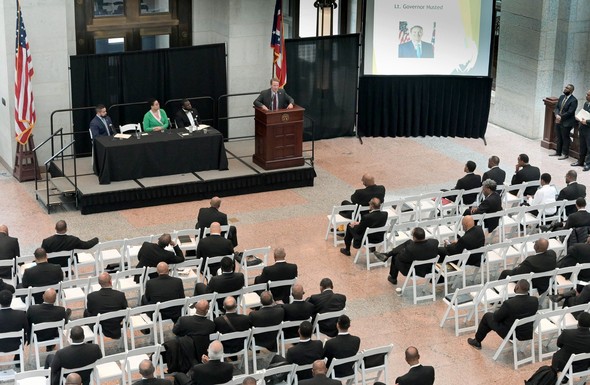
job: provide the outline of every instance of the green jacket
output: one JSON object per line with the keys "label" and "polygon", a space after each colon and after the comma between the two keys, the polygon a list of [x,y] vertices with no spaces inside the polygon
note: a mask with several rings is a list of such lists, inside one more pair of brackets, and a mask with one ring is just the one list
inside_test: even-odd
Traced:
{"label": "green jacket", "polygon": [[149,110],[144,116],[143,123],[143,132],[152,132],[154,128],[160,126],[164,129],[168,129],[169,125],[169,121],[167,116],[164,110],[160,108],[160,112],[162,123],[161,123],[152,115]]}

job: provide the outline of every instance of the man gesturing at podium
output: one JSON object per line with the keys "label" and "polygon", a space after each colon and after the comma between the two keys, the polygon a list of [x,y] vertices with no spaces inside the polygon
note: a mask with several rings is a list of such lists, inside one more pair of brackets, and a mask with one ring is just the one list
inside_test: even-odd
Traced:
{"label": "man gesturing at podium", "polygon": [[293,109],[294,99],[286,93],[284,89],[279,89],[279,80],[276,78],[272,78],[270,81],[271,88],[261,91],[261,92],[254,102],[254,106],[259,107],[265,111],[272,110],[285,109],[283,108]]}

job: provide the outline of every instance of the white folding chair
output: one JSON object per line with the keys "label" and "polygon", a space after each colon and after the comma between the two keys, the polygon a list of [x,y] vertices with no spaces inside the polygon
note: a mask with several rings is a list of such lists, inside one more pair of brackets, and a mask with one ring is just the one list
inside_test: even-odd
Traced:
{"label": "white folding chair", "polygon": [[452,310],[453,314],[452,317],[454,319],[455,335],[458,336],[463,332],[476,330],[477,325],[462,327],[459,326],[459,320],[464,317],[464,324],[466,324],[469,319],[474,307],[477,306],[475,299],[484,286],[480,285],[474,285],[455,290],[453,294],[444,296],[443,301],[447,306],[447,307],[439,325],[442,328],[447,320],[452,319],[448,316]]}
{"label": "white folding chair", "polygon": [[160,345],[154,345],[142,347],[128,351],[124,362],[121,362],[121,365],[127,375],[127,384],[133,384],[133,374],[139,373],[139,367],[140,363],[144,360],[148,360],[152,361],[152,363],[157,369],[160,359]]}
{"label": "white folding chair", "polygon": [[94,363],[93,376],[97,385],[99,385],[104,382],[113,380],[114,379],[118,379],[121,385],[126,385],[125,365],[120,362],[126,362],[127,352],[124,352],[105,356]]}
{"label": "white folding chair", "polygon": [[[0,352],[0,358],[9,358],[0,360],[0,366],[13,366],[20,371],[24,370],[25,366],[24,347],[24,330],[17,331],[0,333],[0,340],[7,340],[7,339],[20,341],[17,349],[11,351],[5,352]],[[18,354],[19,359],[15,359],[17,354]]]}
{"label": "white folding chair", "polygon": [[223,301],[228,297],[235,297],[237,305],[242,302],[240,298],[242,294],[242,289],[229,292],[216,292],[216,301],[212,305],[213,307],[214,317],[218,317],[224,313],[223,305]]}
{"label": "white folding chair", "polygon": [[202,259],[192,259],[190,260],[186,260],[183,262],[176,264],[170,266],[170,275],[174,277],[182,279],[185,290],[185,295],[187,294],[192,295],[197,282],[198,283],[201,282],[201,273]]}
{"label": "white folding chair", "polygon": [[[333,244],[336,248],[338,244],[345,242],[342,240],[338,240],[338,235],[344,236],[346,230],[346,226],[353,221],[356,216],[356,213],[358,209],[358,205],[354,204],[348,205],[336,205],[332,207],[332,211],[330,215],[327,215],[328,223],[325,236],[326,241],[331,231],[333,236]],[[339,213],[343,211],[349,211],[352,213],[350,219],[343,216]],[[338,230],[340,227],[344,227],[344,231]]]}
{"label": "white folding chair", "polygon": [[[230,225],[221,225],[221,235],[227,239],[228,239],[229,233]],[[203,234],[202,238],[204,238],[210,235],[210,229],[211,228],[207,227],[203,229]],[[197,229],[198,231],[201,229]]]}
{"label": "white folding chair", "polygon": [[321,328],[320,322],[333,319],[338,319],[341,315],[346,314],[346,308],[338,311],[327,312],[321,313],[317,313],[314,319],[313,326],[313,331],[316,335],[316,339],[320,340],[320,334],[322,333]]}
{"label": "white folding chair", "polygon": [[247,309],[261,306],[260,297],[258,293],[267,290],[268,285],[265,283],[261,283],[243,287],[241,293],[239,300],[238,305],[241,310],[242,314],[247,314]]}
{"label": "white folding chair", "polygon": [[[358,384],[358,380],[359,370],[363,356],[362,352],[346,358],[333,358],[328,369],[326,376],[339,381],[344,381],[348,385],[353,383]],[[342,377],[336,377],[336,368],[345,365],[350,365],[353,370],[353,374],[348,376]]]}
{"label": "white folding chair", "polygon": [[[73,310],[78,309],[84,309],[85,299],[88,294],[88,289],[90,278],[83,278],[79,279],[74,279],[67,281],[62,281],[59,292],[60,297],[59,301],[64,307],[69,308]],[[79,303],[82,305],[74,308],[71,304],[74,303]]]}
{"label": "white folding chair", "polygon": [[196,251],[198,244],[200,236],[200,229],[184,229],[182,230],[175,230],[172,235],[172,238],[174,241],[186,255],[186,251],[192,250],[196,257]]}
{"label": "white folding chair", "polygon": [[572,385],[574,384],[574,378],[578,378],[587,379],[590,375],[590,367],[582,371],[574,371],[573,367],[575,363],[586,360],[590,360],[590,353],[582,353],[578,354],[572,354],[568,360],[564,368],[557,378],[556,385],[562,384],[566,375],[568,378],[567,384]]}
{"label": "white folding chair", "polygon": [[[460,208],[461,203],[464,190],[449,190],[442,193],[440,197],[438,210],[441,217],[461,215]],[[447,199],[450,197],[455,197],[454,201]]]}
{"label": "white folding chair", "polygon": [[[250,277],[249,272],[253,270],[261,270],[268,265],[268,259],[271,252],[271,246],[265,246],[267,247],[256,248],[244,250],[239,266],[239,270],[244,274],[245,280],[245,285],[248,286]],[[248,266],[247,264],[250,257],[255,257],[262,261],[262,262],[256,265]]]}
{"label": "white folding chair", "polygon": [[274,326],[262,327],[258,327],[252,326],[251,329],[250,345],[249,347],[252,352],[253,367],[253,371],[256,372],[257,370],[257,352],[266,347],[261,346],[256,343],[256,337],[262,334],[268,333],[269,334],[276,334],[276,353],[278,353],[280,348],[280,336],[282,328],[282,324],[280,323]]}
{"label": "white folding chair", "polygon": [[[435,278],[436,277],[435,266],[438,260],[438,256],[427,260],[417,261],[419,260],[414,260],[413,262],[399,294],[403,295],[408,282],[412,282],[413,303],[417,305],[417,301],[432,299],[433,303],[436,299],[436,292],[435,287],[436,283]],[[417,294],[418,279],[425,279],[427,284],[431,285],[431,294],[419,296]],[[416,272],[416,267],[421,266],[428,266],[429,264],[432,270],[423,277],[419,276]],[[424,288],[422,292],[425,292]]]}
{"label": "white folding chair", "polygon": [[211,256],[206,258],[203,270],[203,273],[208,283],[214,274],[211,270],[211,266],[217,264],[219,264],[224,257],[230,257],[233,261],[234,256],[232,255],[226,255],[222,256]]}
{"label": "white folding chair", "polygon": [[285,361],[285,365],[280,366],[263,370],[262,372],[264,376],[264,381],[272,377],[280,375],[285,374],[287,378],[284,382],[284,385],[296,385],[297,378],[295,374],[297,369],[297,364],[287,364]]}
{"label": "white folding chair", "polygon": [[17,284],[17,282],[15,272],[15,260],[13,259],[0,259],[0,268],[6,268],[10,269],[10,273],[9,273],[11,278],[1,278],[4,282],[11,285],[16,288]]}
{"label": "white folding chair", "polygon": [[298,343],[300,339],[299,336],[292,338],[285,338],[285,332],[292,328],[298,328],[302,322],[307,321],[312,323],[312,316],[307,319],[302,320],[284,321],[282,322],[281,335],[281,353],[283,357],[286,357],[286,344],[294,344]]}
{"label": "white folding chair", "polygon": [[227,357],[234,357],[241,358],[241,362],[244,367],[245,374],[249,374],[248,355],[248,349],[250,344],[251,330],[244,331],[238,331],[224,334],[219,332],[214,333],[209,336],[211,341],[217,340],[221,342],[233,340],[242,340],[243,344],[242,349],[236,352],[230,353],[224,352],[222,359],[223,360]]}
{"label": "white folding chair", "polygon": [[[40,369],[42,368],[40,360],[40,352],[39,348],[43,346],[45,347],[53,345],[57,345],[58,349],[62,349],[64,345],[62,337],[64,329],[65,320],[60,320],[62,321],[45,322],[37,324],[33,323],[31,326],[31,346],[34,351],[35,359],[36,369]],[[38,331],[57,329],[57,336],[51,339],[40,341],[38,338]]]}
{"label": "white folding chair", "polygon": [[131,349],[134,350],[136,346],[136,337],[138,337],[136,331],[149,331],[149,339],[150,343],[154,344],[158,343],[157,328],[157,304],[151,304],[130,308],[126,318],[127,326],[130,332]]}
{"label": "white folding chair", "polygon": [[138,253],[142,246],[145,241],[151,243],[155,237],[153,234],[148,236],[142,236],[128,239],[124,239],[123,252],[123,257],[124,263],[130,268],[138,265]]}
{"label": "white folding chair", "polygon": [[[535,356],[534,333],[529,340],[519,340],[516,335],[516,329],[530,323],[534,324],[537,318],[536,314],[531,316],[515,320],[506,336],[494,354],[493,359],[497,360],[503,349],[509,342],[512,343],[514,369],[517,370],[520,365],[528,362],[535,363]],[[522,344],[529,344],[530,348],[530,357],[526,357],[518,361],[518,351],[521,350],[517,345]],[[533,325],[534,328],[537,325]]]}
{"label": "white folding chair", "polygon": [[32,302],[31,292],[31,288],[17,288],[12,298],[11,305],[10,307],[15,310],[19,310],[26,311]]}
{"label": "white folding chair", "polygon": [[[389,378],[388,371],[388,366],[389,356],[393,348],[393,344],[389,345],[370,349],[366,349],[361,352],[363,357],[360,363],[360,368],[362,384],[365,385],[369,382],[373,383],[379,381],[382,373],[385,381]],[[369,377],[370,374],[374,374],[374,377]]]}
{"label": "white folding chair", "polygon": [[103,327],[102,323],[106,320],[117,319],[121,319],[121,337],[118,342],[120,348],[128,349],[127,319],[128,317],[129,308],[124,309],[97,315],[98,320],[96,326],[96,335],[104,357],[105,354],[105,336],[103,332]]}
{"label": "white folding chair", "polygon": [[175,308],[180,311],[180,316],[186,315],[186,297],[180,298],[157,303],[157,313],[157,318],[154,318],[159,328],[159,332],[161,337],[160,340],[162,343],[165,341],[164,336],[164,327],[168,325],[174,325],[173,319],[168,318],[164,318],[163,311]]}
{"label": "white folding chair", "polygon": [[[61,263],[56,263],[55,258],[67,258],[67,266],[62,266],[62,270],[64,275],[64,280],[69,280],[73,278],[77,278],[76,274],[75,269],[72,268],[72,251],[71,250],[67,251],[63,251],[51,253],[47,253],[47,259],[49,263],[54,263],[59,264]],[[58,260],[57,262],[62,262]]]}
{"label": "white folding chair", "polygon": [[84,343],[90,342],[94,343],[98,343],[97,328],[98,316],[93,316],[91,317],[86,317],[73,320],[69,320],[64,326],[64,331],[63,331],[65,339],[69,341],[70,339],[70,332],[73,327],[78,326],[82,327],[84,334]]}
{"label": "white folding chair", "polygon": [[[280,288],[287,288],[288,286],[289,292],[289,298],[291,297],[291,293],[293,285],[297,282],[297,276],[296,278],[284,280],[273,281],[269,281],[267,282],[267,286],[269,291],[273,292],[273,289]],[[275,298],[278,297],[273,294],[273,296],[277,302],[281,298]],[[278,294],[281,295],[280,291]]]}
{"label": "white folding chair", "polygon": [[459,254],[445,256],[442,262],[438,262],[434,265],[436,274],[435,281],[437,285],[441,278],[443,279],[442,285],[444,286],[444,294],[446,297],[449,293],[449,284],[453,290],[459,281],[461,282],[461,287],[466,287],[466,282],[465,265],[471,254],[471,252],[467,250]]}
{"label": "white folding chair", "polygon": [[[121,291],[126,294],[136,292],[137,296],[131,296],[127,299],[134,301],[138,306],[140,303],[141,297],[144,293],[146,276],[145,272],[145,268],[135,268],[119,271],[111,275],[114,289]],[[135,281],[136,276],[139,277],[138,282]]]}
{"label": "white folding chair", "polygon": [[[373,228],[366,228],[366,229],[361,242],[361,247],[358,249],[353,263],[356,264],[358,261],[362,252],[364,252],[367,271],[371,269],[371,267],[383,266],[387,266],[387,261],[384,262],[379,260],[375,261],[371,261],[370,254],[372,253],[371,249],[376,250],[378,248],[383,251],[387,250],[388,244],[387,240],[388,238],[388,232],[392,229],[393,225],[388,224],[384,226]],[[371,242],[370,237],[374,234],[374,236],[379,238],[379,242]]]}
{"label": "white folding chair", "polygon": [[[71,373],[79,373],[85,371],[92,371],[91,376],[95,375],[94,374],[95,365],[98,361],[82,367],[74,368],[66,368],[62,367],[60,373],[60,380],[59,385],[64,385],[66,376]],[[122,383],[121,385],[126,385]],[[91,382],[92,384],[92,379]]]}
{"label": "white folding chair", "polygon": [[42,369],[25,371],[16,373],[14,379],[14,385],[50,385],[50,375],[51,370],[49,369]]}
{"label": "white folding chair", "polygon": [[121,270],[123,269],[124,265],[123,257],[124,240],[114,240],[112,241],[102,242],[97,245],[97,249],[95,254],[96,272],[103,272],[110,265],[118,265]]}

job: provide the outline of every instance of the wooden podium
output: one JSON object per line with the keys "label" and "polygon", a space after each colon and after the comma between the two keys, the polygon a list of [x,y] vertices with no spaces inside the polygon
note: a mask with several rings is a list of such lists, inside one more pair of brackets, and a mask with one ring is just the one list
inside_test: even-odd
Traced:
{"label": "wooden podium", "polygon": [[284,109],[272,111],[265,111],[255,106],[255,152],[253,156],[254,163],[267,170],[271,170],[289,167],[303,166],[304,162],[302,154],[303,128],[303,120],[304,108],[295,105],[292,109]]}

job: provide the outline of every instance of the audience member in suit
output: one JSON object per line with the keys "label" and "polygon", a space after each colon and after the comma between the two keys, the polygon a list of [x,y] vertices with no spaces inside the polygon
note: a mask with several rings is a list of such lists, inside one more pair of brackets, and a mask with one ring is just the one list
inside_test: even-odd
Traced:
{"label": "audience member in suit", "polygon": [[[0,225],[0,260],[15,260],[17,256],[20,256],[20,249],[18,239],[13,237],[10,237],[8,227],[5,225]],[[0,278],[4,278],[11,279],[13,273],[10,267],[0,267]]]}
{"label": "audience member in suit", "polygon": [[[288,280],[297,278],[298,274],[297,265],[292,263],[285,262],[286,254],[284,248],[280,247],[274,250],[274,258],[275,262],[274,265],[264,267],[260,276],[255,277],[255,284],[262,283],[266,283],[270,281],[276,282],[274,281]],[[286,304],[289,303],[290,289],[287,285],[283,287],[277,287],[270,289],[276,301],[281,301]]]}
{"label": "audience member in suit", "polygon": [[[562,294],[556,295],[548,295],[549,299],[556,303],[564,299],[563,308],[576,306],[578,305],[590,303],[590,284],[587,284],[580,289],[580,284],[576,288]],[[578,311],[571,314],[577,319],[582,312]]]}
{"label": "audience member in suit", "polygon": [[190,336],[193,340],[195,348],[195,355],[199,361],[201,357],[207,351],[207,347],[209,343],[209,335],[215,332],[215,323],[208,318],[207,317],[209,310],[209,303],[205,300],[199,300],[195,306],[196,311],[196,315],[189,315],[180,317],[173,327],[173,332],[177,337]]}
{"label": "audience member in suit", "polygon": [[312,373],[313,377],[310,379],[303,380],[299,382],[299,385],[342,385],[340,381],[333,379],[327,377],[327,367],[325,361],[322,359],[314,361],[312,368]]}
{"label": "audience member in suit", "polygon": [[[303,321],[299,327],[299,342],[288,349],[286,353],[286,361],[290,364],[304,365],[311,364],[315,361],[323,358],[323,349],[322,342],[317,340],[312,340],[313,326],[310,321]],[[312,377],[312,373],[311,370],[306,370],[302,371],[298,371],[297,376],[299,380],[308,379]]]}
{"label": "audience member in suit", "polygon": [[[235,298],[231,296],[224,298],[223,305],[223,309],[225,310],[225,314],[214,319],[216,331],[225,334],[249,330],[251,325],[250,319],[247,315],[239,314],[237,312],[237,302]],[[224,348],[226,353],[232,353],[240,351],[243,347],[243,339],[235,339],[224,341]]]}
{"label": "audience member in suit", "polygon": [[578,198],[576,201],[576,205],[577,211],[568,216],[565,226],[566,229],[573,228],[590,226],[590,213],[586,209],[586,200],[583,198]]}
{"label": "audience member in suit", "polygon": [[13,294],[15,293],[15,287],[5,282],[1,279],[0,280],[0,291],[3,290],[7,290]]}
{"label": "audience member in suit", "polygon": [[[571,200],[575,200],[578,198],[585,198],[586,194],[586,186],[577,182],[577,172],[574,170],[570,170],[566,173],[565,180],[567,186],[562,189],[558,194],[557,201],[564,200],[568,201]],[[566,207],[566,215],[568,216],[576,211],[575,205],[571,205]]]}
{"label": "audience member in suit", "polygon": [[[46,322],[52,322],[64,320],[67,322],[71,311],[67,311],[64,307],[55,305],[57,294],[56,289],[50,288],[43,293],[43,303],[38,305],[31,305],[27,310],[27,317],[30,330],[33,324],[40,324]],[[49,329],[36,332],[38,341],[45,341],[53,339],[59,336],[59,330],[57,329]],[[46,348],[48,352],[54,349],[54,345],[51,345]]]}
{"label": "audience member in suit", "polygon": [[[219,222],[213,222],[210,227],[210,235],[207,237],[200,240],[197,246],[197,258],[202,258],[202,263],[201,272],[204,272],[205,262],[208,257],[225,256],[233,255],[234,251],[232,242],[221,235],[221,226]],[[213,276],[217,275],[220,264],[216,263],[209,265],[209,270]]]}
{"label": "audience member in suit", "polygon": [[[511,183],[512,185],[521,184],[527,182],[534,181],[538,181],[540,178],[540,169],[537,167],[529,165],[529,158],[527,154],[520,154],[517,159],[517,163],[515,167],[515,173],[512,178]],[[529,186],[524,191],[524,195],[534,195],[535,191],[537,190],[537,186]],[[515,193],[514,191],[511,193]]]}
{"label": "audience member in suit", "polygon": [[[22,287],[26,288],[31,287],[39,287],[51,285],[55,285],[62,281],[64,276],[60,265],[49,263],[48,264],[46,251],[42,248],[37,248],[34,253],[36,265],[25,270],[22,279]],[[32,296],[37,304],[42,303],[43,293],[37,293]]]}
{"label": "audience member in suit", "polygon": [[[284,321],[294,321],[307,320],[314,316],[314,306],[312,303],[303,300],[304,291],[303,286],[299,284],[295,284],[292,288],[292,293],[293,301],[290,303],[286,303],[283,305],[284,313]],[[286,339],[296,338],[298,334],[298,328],[296,327],[284,329],[283,330]]]}
{"label": "audience member in suit", "polygon": [[435,373],[433,366],[424,366],[419,363],[420,356],[417,348],[410,346],[405,350],[405,359],[411,369],[404,375],[397,378],[395,382],[398,385],[434,385]]}
{"label": "audience member in suit", "polygon": [[556,153],[549,156],[560,156],[559,160],[567,159],[569,156],[569,150],[571,141],[570,137],[570,133],[576,122],[575,116],[578,104],[578,100],[573,96],[574,86],[571,84],[567,84],[564,89],[563,94],[560,96],[553,112],[555,117],[555,124],[557,144]]}
{"label": "audience member in suit", "polygon": [[[323,313],[339,311],[344,309],[346,305],[346,296],[342,294],[334,293],[332,280],[329,278],[323,278],[320,282],[320,293],[311,296],[306,300],[310,303],[314,305],[314,317],[318,314]],[[330,337],[334,337],[339,333],[336,327],[337,319],[327,319],[329,320],[324,320],[319,323],[320,332]]]}
{"label": "audience member in suit", "polygon": [[[571,164],[573,166],[584,166],[583,171],[590,171],[590,156],[588,156],[590,153],[590,126],[589,122],[585,119],[580,119],[576,116],[575,118],[578,123],[579,142],[580,146],[579,157],[577,161]],[[588,90],[585,97],[585,101],[582,108],[585,111],[590,113],[590,90]]]}
{"label": "audience member in suit", "polygon": [[[445,256],[458,254],[462,253],[466,250],[473,250],[485,246],[485,235],[481,226],[476,226],[472,216],[468,215],[462,218],[462,227],[464,231],[464,236],[458,236],[456,241],[451,242],[445,241],[444,247],[438,247],[438,253],[441,263]],[[467,264],[475,266],[480,266],[481,260],[481,253],[477,253],[469,256]]]}
{"label": "audience member in suit", "polygon": [[[138,263],[136,267],[140,268],[143,267],[157,267],[158,263],[165,262],[168,264],[174,264],[183,262],[185,258],[181,249],[172,239],[171,235],[167,233],[163,233],[158,239],[157,243],[144,242],[138,252]],[[172,246],[174,251],[174,252],[164,249],[168,246]],[[150,278],[154,278],[158,275],[154,273],[150,275]]]}
{"label": "audience member in suit", "polygon": [[82,385],[82,379],[78,373],[72,372],[74,373],[69,373],[66,377],[65,381],[65,385]]}
{"label": "audience member in suit", "polygon": [[[218,222],[221,226],[228,225],[228,220],[227,215],[219,210],[221,205],[222,201],[219,197],[213,197],[210,202],[210,207],[200,209],[197,218],[196,229],[201,229],[200,236],[203,237],[205,228],[209,228],[213,222]],[[229,229],[227,238],[231,241],[234,248],[238,245],[237,230],[235,226],[230,226]]]}
{"label": "audience member in suit", "polygon": [[[26,313],[24,311],[11,309],[11,303],[14,295],[7,290],[2,290],[0,293],[0,333],[13,332],[23,330],[24,332],[24,343],[29,340],[29,325],[27,321]],[[13,351],[19,348],[21,342],[20,338],[9,338],[5,339],[0,339],[0,352],[8,352]],[[18,355],[15,355],[15,360],[19,359]]]}
{"label": "audience member in suit", "polygon": [[[223,257],[220,264],[223,273],[220,275],[213,276],[207,285],[199,282],[195,284],[194,295],[199,295],[216,292],[222,294],[236,291],[242,289],[245,284],[245,279],[243,274],[239,272],[234,272],[235,266],[234,260],[230,257]],[[223,298],[217,300],[218,308],[222,310],[223,302]]]}
{"label": "audience member in suit", "polygon": [[[326,365],[329,367],[333,358],[339,359],[351,357],[358,353],[360,345],[360,338],[349,334],[348,330],[350,326],[350,318],[346,315],[341,315],[337,322],[338,335],[335,337],[326,341],[324,345],[323,355],[327,360]],[[353,363],[348,363],[350,364],[339,365],[334,368],[336,377],[341,378],[347,376],[353,375],[354,371]]]}
{"label": "audience member in suit", "polygon": [[[548,250],[549,243],[547,239],[541,238],[534,242],[534,249],[536,254],[528,257],[512,270],[503,270],[498,279],[503,279],[509,276],[513,276],[532,272],[535,273],[539,273],[549,271],[556,268],[556,253],[552,250]],[[537,289],[538,293],[541,294],[547,291],[549,284],[550,277],[543,278],[536,278],[532,280],[533,288]]]}
{"label": "audience member in suit", "polygon": [[[590,237],[583,243],[577,243],[571,246],[567,250],[567,255],[559,260],[557,263],[557,268],[562,268],[572,266],[574,266],[579,263],[579,264],[590,263]],[[590,280],[590,269],[585,269],[580,271],[578,275],[578,279],[582,281],[589,282]],[[564,275],[565,278],[569,279],[570,274],[567,274],[567,276]]]}
{"label": "audience member in suit", "polygon": [[265,111],[271,110],[284,109],[292,109],[294,104],[294,99],[287,94],[285,90],[279,87],[279,80],[274,76],[270,81],[271,88],[261,91],[259,95],[254,102],[254,106],[260,108]]}
{"label": "audience member in suit", "polygon": [[207,354],[203,354],[200,358],[202,362],[192,367],[186,375],[183,373],[177,373],[175,376],[177,384],[184,385],[207,385],[224,384],[232,380],[233,376],[233,367],[231,363],[223,362],[224,347],[220,341],[213,341],[208,347]]}
{"label": "audience member in suit", "polygon": [[[145,292],[142,301],[143,304],[155,304],[159,302],[161,303],[176,299],[185,298],[184,288],[182,280],[176,277],[171,277],[169,274],[169,265],[165,262],[160,262],[157,266],[157,272],[158,276],[156,278],[150,279],[146,282]],[[176,322],[180,316],[182,311],[182,306],[163,309],[160,311],[162,315],[163,319],[170,319],[174,322]]]}
{"label": "audience member in suit", "polygon": [[154,377],[155,368],[151,360],[145,359],[140,362],[139,367],[139,373],[143,379],[137,381],[132,384],[134,385],[172,385],[171,381],[164,379]]}
{"label": "audience member in suit", "polygon": [[[412,230],[412,239],[405,242],[396,247],[385,254],[375,252],[375,256],[379,259],[384,262],[391,257],[393,258],[390,266],[390,270],[388,278],[389,282],[395,285],[397,284],[397,276],[400,271],[402,275],[407,276],[414,261],[419,261],[431,259],[438,255],[438,240],[434,239],[426,239],[425,232],[421,227],[417,227]],[[416,274],[423,277],[431,271],[430,266],[423,266],[416,267]]]}
{"label": "audience member in suit", "polygon": [[92,135],[92,139],[102,136],[110,136],[115,134],[115,131],[113,127],[111,118],[107,115],[107,111],[106,107],[102,104],[98,104],[96,107],[96,115],[91,121],[89,125],[90,130]]}
{"label": "audience member in suit", "polygon": [[[81,241],[78,237],[66,234],[68,230],[67,223],[63,220],[59,220],[55,226],[55,234],[43,240],[41,247],[48,253],[52,253],[77,249],[89,249],[98,244],[99,239],[95,237],[87,241]],[[68,267],[68,257],[58,257],[52,258],[51,262],[58,264],[64,267]]]}
{"label": "audience member in suit", "polygon": [[485,172],[482,176],[482,182],[488,179],[494,180],[498,186],[504,184],[506,176],[506,172],[499,167],[500,160],[498,156],[492,155],[488,160],[488,166],[489,170]]}
{"label": "audience member in suit", "polygon": [[[527,280],[523,279],[518,281],[514,289],[515,296],[504,301],[498,310],[494,312],[488,312],[484,314],[480,322],[474,338],[469,338],[468,343],[477,349],[481,349],[481,343],[490,331],[495,331],[500,337],[505,338],[513,324],[518,319],[524,318],[536,314],[538,307],[538,298],[529,295],[530,286]],[[532,323],[519,326],[516,330],[516,337],[520,340],[528,340],[532,339],[533,327]]]}
{"label": "audience member in suit", "polygon": [[[74,326],[70,331],[70,345],[59,350],[53,355],[48,357],[47,361],[51,369],[51,385],[59,385],[60,381],[61,369],[73,369],[83,367],[92,364],[102,357],[102,353],[100,347],[94,343],[84,343],[84,332],[81,326]],[[84,385],[90,385],[92,369],[78,372]]]}
{"label": "audience member in suit", "polygon": [[434,58],[434,45],[430,43],[426,42],[422,40],[423,30],[422,26],[417,25],[410,28],[410,35],[411,41],[398,45],[398,58]]}
{"label": "audience member in suit", "polygon": [[[559,335],[557,341],[557,345],[560,349],[553,354],[551,366],[558,372],[561,372],[572,354],[590,353],[590,313],[582,312],[578,318],[578,324],[576,329],[564,329]],[[587,369],[590,363],[587,359],[574,365],[574,371],[579,371]]]}
{"label": "audience member in suit", "polygon": [[192,107],[190,100],[186,99],[182,99],[182,107],[177,112],[175,116],[176,127],[179,129],[187,127],[197,127],[201,122],[197,110]]}
{"label": "audience member in suit", "polygon": [[[362,216],[360,222],[352,221],[346,228],[346,233],[344,238],[345,248],[341,248],[340,252],[345,255],[349,256],[351,255],[350,251],[351,245],[357,249],[361,247],[361,244],[366,228],[375,228],[384,226],[387,222],[388,214],[385,212],[380,210],[381,202],[380,198],[372,198],[369,204],[370,209],[368,213]],[[383,240],[383,233],[374,233],[369,236],[369,241],[373,243],[377,243]]]}
{"label": "audience member in suit", "polygon": [[[279,325],[284,319],[284,309],[280,306],[275,304],[271,291],[265,291],[260,295],[260,299],[262,307],[255,311],[250,312],[249,314],[251,325],[255,327],[265,327]],[[268,333],[263,333],[256,336],[256,345],[261,346],[269,350],[275,352],[277,351],[276,339],[277,333],[275,332],[266,332]]]}
{"label": "audience member in suit", "polygon": [[[104,272],[99,275],[98,280],[101,289],[87,295],[87,307],[84,313],[85,317],[98,315],[125,309],[129,307],[124,292],[112,289],[112,280],[109,273]],[[107,337],[115,339],[121,338],[121,324],[122,318],[114,318],[101,322],[102,330],[103,334]]]}
{"label": "audience member in suit", "polygon": [[[350,201],[346,200],[342,201],[340,205],[347,205],[356,204],[362,206],[368,206],[371,199],[378,198],[383,203],[386,191],[384,186],[375,184],[375,177],[371,174],[367,173],[362,176],[361,181],[365,187],[362,189],[357,189],[351,196]],[[340,214],[347,218],[351,219],[352,212],[348,211],[344,212],[340,212]]]}
{"label": "audience member in suit", "polygon": [[[500,195],[496,191],[497,183],[490,179],[488,179],[482,182],[482,192],[485,198],[477,207],[471,207],[464,212],[464,215],[472,214],[472,215],[488,213],[494,213],[502,210],[502,201]],[[499,218],[488,218],[490,219],[485,219],[484,225],[490,233],[499,225]]]}
{"label": "audience member in suit", "polygon": [[257,385],[257,380],[253,377],[249,376],[245,378],[244,378],[241,384],[242,385]]}
{"label": "audience member in suit", "polygon": [[[473,174],[476,168],[476,163],[470,160],[471,161],[467,161],[464,167],[464,172],[467,174],[461,178],[457,180],[454,190],[470,190],[481,187],[481,176],[477,174]],[[474,203],[477,198],[478,193],[463,195],[463,203],[468,204]],[[456,196],[449,196],[448,199],[452,201],[456,201]]]}

